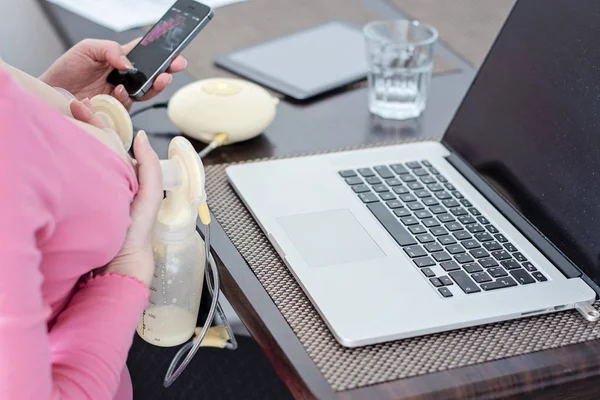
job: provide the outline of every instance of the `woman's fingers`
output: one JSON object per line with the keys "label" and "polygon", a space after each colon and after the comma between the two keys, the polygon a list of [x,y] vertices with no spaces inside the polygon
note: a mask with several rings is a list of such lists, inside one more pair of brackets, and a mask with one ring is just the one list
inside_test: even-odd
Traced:
{"label": "woman's fingers", "polygon": [[127,110],[131,110],[130,109],[133,103],[133,101],[125,88],[122,84],[117,85],[113,90],[112,96],[118,100],[124,105]]}
{"label": "woman's fingers", "polygon": [[91,107],[91,103],[86,98],[81,102],[76,100],[70,101],[70,110],[73,118],[82,122],[87,123],[101,129],[107,128],[106,127],[103,122],[92,112]]}

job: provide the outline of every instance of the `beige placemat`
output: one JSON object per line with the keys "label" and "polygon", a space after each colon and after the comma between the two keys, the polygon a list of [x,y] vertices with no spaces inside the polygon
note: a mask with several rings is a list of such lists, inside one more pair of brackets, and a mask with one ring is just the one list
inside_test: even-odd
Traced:
{"label": "beige placemat", "polygon": [[[204,79],[212,77],[231,77],[235,75],[213,64],[214,58],[219,55],[260,43],[334,20],[343,20],[361,25],[373,20],[382,18],[382,16],[366,7],[360,0],[253,0],[216,9],[214,18],[183,53],[188,60],[188,72],[196,79]],[[434,61],[434,73],[446,73],[459,68],[447,58],[437,56]]]}
{"label": "beige placemat", "polygon": [[441,40],[445,41],[455,52],[461,55],[472,64],[477,67],[481,65],[516,0],[389,0],[403,12],[413,18],[421,20],[434,26],[438,29]]}
{"label": "beige placemat", "polygon": [[[478,327],[353,349],[345,348],[338,344],[304,293],[228,183],[225,174],[226,164],[206,167],[208,203],[218,221],[257,277],[334,391],[339,391],[475,364],[596,339],[600,338],[600,323],[588,323],[575,311],[571,311]],[[361,324],[361,316],[357,314],[356,322]],[[373,310],[373,312],[387,312],[384,310]]]}

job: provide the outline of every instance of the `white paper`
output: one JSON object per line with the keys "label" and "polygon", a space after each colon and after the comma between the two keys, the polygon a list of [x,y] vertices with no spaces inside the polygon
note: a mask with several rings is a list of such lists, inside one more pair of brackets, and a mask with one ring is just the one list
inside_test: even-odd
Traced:
{"label": "white paper", "polygon": [[[175,2],[175,0],[46,0],[105,27],[115,31],[120,32],[130,29],[150,25],[156,23],[168,10]],[[248,0],[203,0],[202,3],[214,8],[225,6],[231,4],[242,2]]]}

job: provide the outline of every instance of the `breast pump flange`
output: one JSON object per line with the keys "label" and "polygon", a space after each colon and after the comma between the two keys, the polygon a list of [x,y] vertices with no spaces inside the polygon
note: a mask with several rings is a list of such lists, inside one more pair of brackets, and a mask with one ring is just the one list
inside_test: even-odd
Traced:
{"label": "breast pump flange", "polygon": [[[207,203],[204,167],[198,154],[189,141],[181,136],[172,139],[169,146],[168,159],[160,161],[166,197],[162,200],[154,232],[153,246],[156,269],[151,288],[150,305],[143,311],[137,331],[144,340],[157,346],[170,347],[185,343],[173,359],[164,379],[164,387],[170,386],[184,370],[200,347],[237,348],[235,337],[218,300],[220,283],[217,267],[211,254],[210,237],[210,214]],[[99,95],[91,99],[92,110],[105,124],[116,132],[123,142],[125,148],[128,152],[133,142],[133,127],[127,111],[119,101],[108,95]],[[203,275],[212,298],[209,314],[203,327],[197,329],[196,325],[203,283]],[[198,218],[204,228],[204,244],[196,228]],[[211,327],[215,314],[219,315],[223,326]],[[210,268],[205,268],[207,262]]]}

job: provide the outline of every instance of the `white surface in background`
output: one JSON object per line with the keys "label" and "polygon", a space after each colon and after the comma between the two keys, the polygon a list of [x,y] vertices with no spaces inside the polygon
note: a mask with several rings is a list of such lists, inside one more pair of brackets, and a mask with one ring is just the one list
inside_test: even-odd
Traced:
{"label": "white surface in background", "polygon": [[[112,30],[119,32],[156,23],[168,10],[175,2],[175,0],[46,0]],[[214,8],[222,7],[230,4],[242,2],[248,0],[203,0],[202,3]]]}

